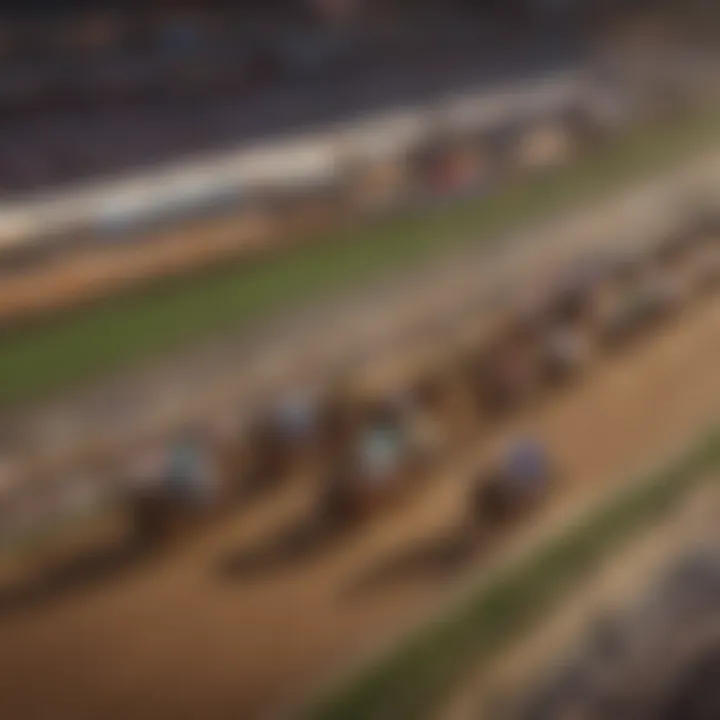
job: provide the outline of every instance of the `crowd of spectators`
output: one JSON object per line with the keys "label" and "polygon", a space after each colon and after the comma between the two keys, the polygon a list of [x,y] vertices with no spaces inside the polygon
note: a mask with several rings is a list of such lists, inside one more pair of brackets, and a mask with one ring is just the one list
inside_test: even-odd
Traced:
{"label": "crowd of spectators", "polygon": [[563,64],[573,55],[570,41],[510,15],[502,2],[481,12],[470,2],[362,3],[338,0],[313,3],[278,2],[214,6],[173,7],[132,13],[100,8],[58,15],[45,12],[0,18],[0,129],[0,191],[15,193],[93,178],[230,146],[248,139],[310,127],[390,105],[417,102],[437,94]]}

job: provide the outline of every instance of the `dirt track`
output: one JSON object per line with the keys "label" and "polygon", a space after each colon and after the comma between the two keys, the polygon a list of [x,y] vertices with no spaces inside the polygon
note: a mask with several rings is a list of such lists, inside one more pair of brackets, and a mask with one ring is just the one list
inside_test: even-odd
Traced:
{"label": "dirt track", "polygon": [[[270,567],[270,558],[253,571],[252,554],[258,555],[280,531],[306,514],[313,493],[298,485],[169,558],[55,602],[0,617],[0,716],[20,720],[35,718],[149,718],[245,718],[278,705],[303,686],[378,644],[385,633],[397,631],[420,614],[425,614],[485,562],[478,555],[471,565],[453,569],[433,561],[456,529],[466,485],[468,457],[405,508],[342,544],[285,567]],[[544,523],[524,529],[502,548],[503,553],[532,540],[534,534],[609,487],[675,447],[717,416],[720,406],[720,301],[714,300],[656,338],[600,366],[576,390],[532,411],[518,423],[536,428],[555,447],[566,470],[567,484]],[[474,453],[483,455],[508,429],[490,435]],[[228,556],[235,560],[234,573],[227,570]]]}
{"label": "dirt track", "polygon": [[237,214],[220,220],[190,223],[184,228],[150,234],[130,242],[113,242],[112,237],[103,245],[83,248],[32,264],[25,268],[0,271],[0,323],[11,323],[30,316],[46,314],[71,307],[160,278],[169,277],[192,271],[247,253],[257,252],[259,246],[270,245],[275,239],[271,228],[265,218]]}
{"label": "dirt track", "polygon": [[279,386],[337,374],[373,347],[390,345],[419,322],[456,315],[458,306],[478,305],[498,284],[520,286],[586,249],[626,243],[641,243],[681,221],[687,198],[708,194],[717,184],[720,167],[716,154],[684,163],[675,173],[641,183],[559,217],[554,216],[508,238],[490,251],[484,244],[472,244],[395,275],[379,278],[370,287],[345,291],[334,302],[316,302],[236,336],[221,338],[176,356],[133,369],[40,405],[0,414],[7,426],[19,429],[18,447],[6,448],[18,463],[76,470],[79,465],[87,465],[86,455],[101,450],[111,456],[123,455],[138,439],[166,432],[182,418],[204,418],[244,407],[251,408],[261,395],[277,391]]}

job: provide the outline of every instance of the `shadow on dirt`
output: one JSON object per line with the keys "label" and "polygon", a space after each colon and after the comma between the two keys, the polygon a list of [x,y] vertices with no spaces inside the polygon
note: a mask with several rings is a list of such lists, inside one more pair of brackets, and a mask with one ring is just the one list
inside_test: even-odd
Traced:
{"label": "shadow on dirt", "polygon": [[214,567],[221,579],[233,581],[250,580],[269,575],[313,559],[326,552],[331,550],[337,540],[348,534],[341,530],[307,518],[303,518],[289,524],[284,528],[250,548],[239,551],[231,551],[221,556]]}
{"label": "shadow on dirt", "polygon": [[137,548],[128,543],[113,543],[74,556],[70,559],[55,563],[34,573],[28,578],[0,586],[0,620],[7,616],[37,609],[45,605],[74,595],[115,579],[123,573],[137,567],[145,557]]}
{"label": "shadow on dirt", "polygon": [[342,594],[344,598],[361,598],[369,594],[381,592],[400,585],[436,581],[451,578],[461,573],[483,556],[489,546],[484,542],[480,543],[466,533],[454,530],[419,542],[415,542],[373,566],[358,577],[346,587]]}

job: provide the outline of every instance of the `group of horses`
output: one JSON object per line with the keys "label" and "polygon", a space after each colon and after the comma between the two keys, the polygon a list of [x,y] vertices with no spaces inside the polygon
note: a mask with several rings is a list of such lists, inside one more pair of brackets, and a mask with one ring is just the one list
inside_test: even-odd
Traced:
{"label": "group of horses", "polygon": [[[413,346],[405,357],[368,366],[342,382],[287,397],[237,427],[189,428],[138,472],[128,492],[128,506],[138,541],[148,548],[176,537],[290,478],[304,477],[318,484],[317,523],[339,528],[357,524],[397,505],[424,481],[432,480],[444,462],[466,444],[475,442],[483,427],[509,415],[541,395],[578,377],[601,352],[619,349],[683,310],[690,302],[720,284],[720,215],[702,214],[681,230],[642,250],[600,252],[578,259],[529,303],[511,303],[489,335],[458,348],[440,339],[427,338],[433,352],[422,352]],[[491,524],[536,502],[547,489],[555,471],[542,444],[538,443],[525,464],[511,452],[492,467],[480,469],[470,499],[472,524]]]}

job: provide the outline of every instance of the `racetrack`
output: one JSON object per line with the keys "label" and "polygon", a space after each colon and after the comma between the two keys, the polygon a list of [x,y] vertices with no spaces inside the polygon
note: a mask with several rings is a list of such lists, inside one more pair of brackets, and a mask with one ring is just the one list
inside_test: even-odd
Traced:
{"label": "racetrack", "polygon": [[[225,334],[244,335],[282,315],[296,317],[296,308],[306,309],[318,301],[332,306],[349,287],[358,291],[385,275],[403,276],[411,267],[440,260],[451,251],[479,245],[519,226],[541,222],[545,217],[617,190],[617,186],[672,172],[692,158],[706,158],[718,137],[718,112],[710,111],[660,127],[639,129],[614,144],[551,174],[515,184],[490,199],[464,201],[330,234],[321,241],[250,265],[226,263],[219,270],[158,284],[148,291],[117,297],[52,317],[52,322],[39,322],[6,334],[0,354],[0,398],[4,406],[19,405],[81,387],[85,384],[177,353],[192,352],[194,346]],[[48,276],[0,282],[0,316],[16,313],[24,301],[67,307],[75,284],[88,268],[95,272],[99,260],[90,258],[85,265]],[[170,242],[152,250],[161,256],[161,264],[181,262],[183,254],[211,253],[219,262],[218,250],[243,238],[229,238],[221,225],[202,251],[193,245],[201,236],[191,233],[183,249]],[[119,282],[138,263],[142,266],[153,255],[141,245],[134,250],[117,249],[96,280],[82,279],[98,291],[110,277]],[[60,289],[62,297],[49,298]]]}
{"label": "racetrack", "polygon": [[[531,286],[537,273],[556,272],[558,266],[588,249],[626,243],[640,244],[687,220],[688,203],[704,194],[712,197],[719,168],[715,154],[686,162],[674,172],[611,194],[569,213],[554,215],[522,232],[496,238],[493,247],[473,243],[398,275],[383,277],[361,291],[344,291],[335,303],[319,302],[242,334],[228,337],[87,388],[16,412],[4,407],[3,419],[9,431],[4,438],[6,457],[15,458],[20,466],[40,466],[32,473],[52,479],[78,476],[102,492],[108,474],[115,475],[132,447],[150,437],[163,436],[188,419],[213,422],[225,414],[252,413],[258,402],[296,386],[337,377],[364,362],[370,352],[386,354],[420,327],[427,327],[429,317],[438,327],[463,315],[475,324],[485,311],[488,296],[503,288]],[[69,356],[55,354],[55,345],[68,329],[60,326],[57,333],[49,327],[46,340],[28,356],[8,348],[6,375],[21,393],[24,381],[13,369],[18,362],[28,380],[37,371],[63,374],[74,364]],[[97,353],[114,352],[117,334],[111,333]],[[103,455],[105,471],[88,470]],[[74,330],[85,344],[82,323]],[[118,331],[118,343],[127,339]]]}
{"label": "racetrack", "polygon": [[440,560],[463,515],[468,472],[511,428],[488,431],[477,446],[400,511],[334,546],[289,563],[268,551],[277,535],[307,515],[315,490],[299,484],[156,564],[130,571],[98,587],[4,616],[0,622],[0,716],[21,720],[52,717],[161,719],[247,717],[278,707],[302,688],[381,643],[381,638],[414,622],[480,572],[484,564],[517,553],[637,471],[667,454],[717,417],[720,410],[720,300],[714,299],[690,310],[688,316],[622,355],[600,363],[576,389],[531,410],[513,424],[532,428],[550,443],[564,469],[564,483],[538,521],[499,543],[488,558],[479,553],[469,561],[449,566]]}

